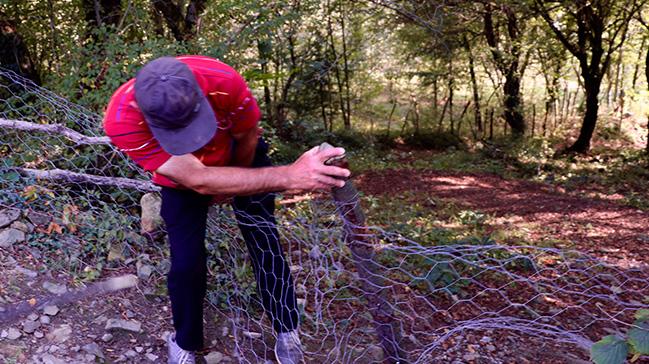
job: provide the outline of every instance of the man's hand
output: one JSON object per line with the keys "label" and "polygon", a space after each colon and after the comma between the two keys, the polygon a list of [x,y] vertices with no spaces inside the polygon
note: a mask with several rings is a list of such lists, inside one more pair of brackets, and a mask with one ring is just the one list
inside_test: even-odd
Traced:
{"label": "man's hand", "polygon": [[339,167],[331,166],[323,164],[330,158],[344,155],[345,151],[343,148],[333,148],[319,151],[319,147],[315,147],[305,153],[292,164],[288,168],[288,189],[293,189],[310,191],[335,187],[342,187],[345,183],[344,179],[350,177],[350,170]]}

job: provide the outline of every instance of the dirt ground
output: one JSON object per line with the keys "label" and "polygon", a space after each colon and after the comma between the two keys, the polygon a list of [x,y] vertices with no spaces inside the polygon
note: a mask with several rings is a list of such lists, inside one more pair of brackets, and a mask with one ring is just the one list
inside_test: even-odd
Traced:
{"label": "dirt ground", "polygon": [[551,185],[519,180],[510,180],[494,175],[404,169],[365,173],[357,177],[358,188],[366,194],[398,196],[407,191],[438,198],[466,208],[488,214],[500,225],[521,229],[527,233],[526,241],[547,242],[558,247],[574,249],[589,253],[623,266],[636,266],[648,262],[646,250],[649,245],[649,212],[638,210],[607,199],[582,197],[592,191],[578,190],[569,192]]}
{"label": "dirt ground", "polygon": [[[493,175],[414,170],[386,170],[365,173],[355,178],[358,189],[369,195],[388,195],[398,199],[402,193],[411,192],[489,214],[496,225],[525,231],[527,241],[538,241],[560,247],[581,250],[623,266],[637,266],[647,263],[645,249],[649,241],[649,213],[634,209],[609,200],[580,197],[584,191],[567,192],[549,185],[517,180],[507,180]],[[0,327],[0,361],[7,363],[46,363],[50,364],[103,362],[154,363],[166,362],[165,336],[172,330],[170,309],[166,296],[154,293],[164,282],[164,276],[155,274],[136,289],[83,301],[79,304],[56,308],[56,313],[40,311]],[[0,250],[0,306],[16,303],[28,297],[38,301],[58,290],[73,288],[75,283],[71,275],[44,265],[33,248],[25,245]],[[539,352],[517,356],[517,339],[507,343],[499,342],[498,346],[475,343],[484,339],[478,336],[463,348],[472,348],[467,352],[461,350],[444,357],[439,363],[533,363]],[[225,320],[215,318],[209,309],[206,336],[212,363],[238,363],[231,346],[232,338]],[[139,330],[107,328],[108,321],[123,320],[140,326]],[[563,355],[553,359],[553,363],[584,363],[583,358]],[[108,276],[137,272],[127,270],[103,273]],[[269,350],[264,355],[267,363],[271,363],[272,354]]]}

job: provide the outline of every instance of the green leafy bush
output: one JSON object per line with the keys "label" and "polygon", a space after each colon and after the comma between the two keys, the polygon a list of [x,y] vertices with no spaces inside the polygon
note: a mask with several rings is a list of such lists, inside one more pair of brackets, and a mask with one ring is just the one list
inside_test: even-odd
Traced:
{"label": "green leafy bush", "polygon": [[625,337],[614,335],[610,335],[603,338],[592,346],[591,351],[591,359],[596,364],[620,364],[624,363],[629,355],[632,355],[631,362],[635,362],[643,355],[649,355],[649,310],[643,309],[637,312],[635,316],[636,319],[631,329],[626,333]]}

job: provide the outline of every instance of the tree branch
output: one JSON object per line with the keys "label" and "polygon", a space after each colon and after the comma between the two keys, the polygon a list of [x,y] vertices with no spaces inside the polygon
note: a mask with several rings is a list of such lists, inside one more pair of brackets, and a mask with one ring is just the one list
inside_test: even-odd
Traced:
{"label": "tree branch", "polygon": [[78,145],[84,145],[109,144],[109,137],[93,137],[85,135],[59,124],[40,124],[18,120],[11,120],[0,118],[0,128],[13,129],[27,131],[38,131],[48,133],[56,133],[64,136]]}
{"label": "tree branch", "polygon": [[549,12],[542,3],[541,1],[535,0],[537,11],[545,21],[565,48],[577,58],[580,59],[583,55],[565,36],[554,24],[554,20],[550,17]]}
{"label": "tree branch", "polygon": [[120,188],[133,189],[144,192],[149,192],[160,191],[159,187],[148,181],[138,180],[121,177],[112,177],[100,176],[82,173],[78,173],[60,169],[43,170],[15,167],[0,168],[2,172],[13,171],[25,176],[40,179],[65,182],[70,183],[85,183],[103,186],[116,187]]}

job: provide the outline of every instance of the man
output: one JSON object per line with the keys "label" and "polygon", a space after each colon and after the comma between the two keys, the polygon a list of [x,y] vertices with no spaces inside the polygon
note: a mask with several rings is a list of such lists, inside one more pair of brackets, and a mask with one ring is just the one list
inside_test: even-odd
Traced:
{"label": "man", "polygon": [[196,362],[195,351],[203,349],[203,304],[206,288],[206,259],[205,244],[207,211],[213,197],[233,196],[233,208],[251,257],[263,306],[277,334],[275,354],[281,364],[297,363],[303,360],[298,331],[298,314],[292,278],[280,245],[274,217],[274,192],[286,190],[314,190],[342,186],[350,173],[347,169],[324,165],[325,160],[345,153],[341,148],[320,151],[316,148],[309,150],[291,165],[271,167],[265,143],[259,137],[257,126],[261,111],[242,77],[232,68],[218,60],[203,56],[159,57],[145,65],[134,78],[122,85],[113,95],[105,113],[104,128],[113,143],[143,168],[153,173],[153,182],[162,187],[162,215],[168,231],[171,259],[168,283],[175,333],[169,337],[169,363],[188,364]]}

